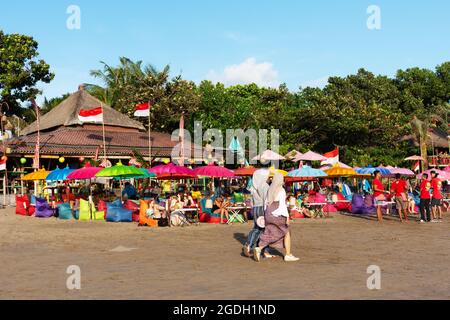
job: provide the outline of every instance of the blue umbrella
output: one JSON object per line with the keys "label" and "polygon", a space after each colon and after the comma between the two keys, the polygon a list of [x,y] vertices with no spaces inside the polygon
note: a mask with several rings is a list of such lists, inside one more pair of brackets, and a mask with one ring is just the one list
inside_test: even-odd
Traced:
{"label": "blue umbrella", "polygon": [[319,169],[314,169],[309,166],[304,166],[298,169],[290,171],[288,174],[289,177],[326,177],[327,175],[325,172]]}
{"label": "blue umbrella", "polygon": [[63,169],[58,168],[54,170],[47,176],[46,181],[62,181],[67,180],[67,176],[75,170],[68,167],[67,167]]}
{"label": "blue umbrella", "polygon": [[236,138],[238,137],[234,137],[231,142],[229,146],[229,148],[232,152],[237,153],[242,152],[242,148],[238,139]]}
{"label": "blue umbrella", "polygon": [[391,174],[390,170],[387,169],[383,167],[379,167],[367,166],[369,167],[361,168],[360,168],[355,171],[359,174],[372,174],[376,171],[378,171],[383,175],[389,175]]}

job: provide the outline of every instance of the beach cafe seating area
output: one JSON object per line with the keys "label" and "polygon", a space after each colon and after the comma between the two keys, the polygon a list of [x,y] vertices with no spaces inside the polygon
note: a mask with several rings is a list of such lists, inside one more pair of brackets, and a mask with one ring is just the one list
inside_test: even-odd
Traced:
{"label": "beach cafe seating area", "polygon": [[[63,220],[89,221],[94,220],[112,223],[135,223],[140,226],[155,227],[197,225],[201,223],[225,224],[244,223],[252,219],[251,212],[252,204],[249,189],[251,185],[251,177],[256,168],[246,167],[233,170],[214,165],[192,169],[171,164],[157,166],[151,169],[136,168],[119,164],[108,168],[93,168],[89,166],[76,170],[58,168],[51,172],[41,170],[25,176],[24,181],[33,181],[38,188],[34,193],[16,195],[16,214],[41,218],[49,218],[53,217]],[[338,164],[323,170],[304,166],[289,172],[270,168],[271,175],[277,170],[284,175],[288,198],[286,199],[292,219],[319,218],[327,218],[338,212],[354,215],[375,216],[376,209],[375,202],[370,190],[371,173],[377,170],[382,170],[384,182],[389,185],[394,173],[399,172],[399,167],[359,168],[342,167]],[[382,205],[383,214],[396,215],[395,203],[389,195]],[[417,190],[409,193],[412,213],[417,213],[419,201]],[[408,169],[401,169],[405,178],[410,179],[414,188],[416,175]],[[448,210],[449,196],[446,192],[445,209]],[[97,180],[105,179],[100,187]]]}

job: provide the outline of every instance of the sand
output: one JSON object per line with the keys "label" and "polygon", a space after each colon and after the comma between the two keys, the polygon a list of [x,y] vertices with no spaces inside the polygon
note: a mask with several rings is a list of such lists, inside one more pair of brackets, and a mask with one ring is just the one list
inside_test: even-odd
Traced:
{"label": "sand", "polygon": [[[79,222],[16,216],[13,207],[0,211],[0,299],[271,299],[450,299],[450,254],[449,220],[439,224],[398,223],[397,219],[389,218],[380,226],[375,220],[334,214],[330,219],[298,220],[292,223],[293,252],[302,259],[295,263],[285,263],[281,257],[257,263],[241,254],[242,243],[250,229],[251,224],[219,225],[204,224],[182,228],[164,228],[154,229],[139,227],[134,223]],[[81,271],[81,290],[68,290],[66,284],[68,276],[66,272],[69,265],[78,265]],[[375,264],[381,268],[381,290],[367,289],[367,267]]]}

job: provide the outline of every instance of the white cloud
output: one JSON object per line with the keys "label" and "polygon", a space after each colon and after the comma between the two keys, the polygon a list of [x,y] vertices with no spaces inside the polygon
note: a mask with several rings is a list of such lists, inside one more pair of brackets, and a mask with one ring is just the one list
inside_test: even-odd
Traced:
{"label": "white cloud", "polygon": [[252,57],[237,65],[230,65],[224,68],[223,72],[218,73],[214,70],[209,71],[207,78],[214,82],[221,82],[228,86],[239,84],[247,84],[254,83],[260,86],[269,87],[277,87],[280,83],[278,79],[278,71],[273,67],[272,63],[266,62],[257,63],[255,58]]}
{"label": "white cloud", "polygon": [[308,87],[313,87],[322,88],[326,86],[328,82],[329,77],[327,76],[316,79],[307,81],[301,84],[301,87],[305,88]]}

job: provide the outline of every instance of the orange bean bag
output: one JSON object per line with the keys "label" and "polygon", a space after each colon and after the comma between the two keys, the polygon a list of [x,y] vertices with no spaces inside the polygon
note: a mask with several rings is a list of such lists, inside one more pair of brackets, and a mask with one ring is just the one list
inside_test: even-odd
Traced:
{"label": "orange bean bag", "polygon": [[139,220],[139,225],[153,227],[158,227],[158,221],[150,218],[147,215],[147,211],[149,207],[149,201],[140,200]]}

